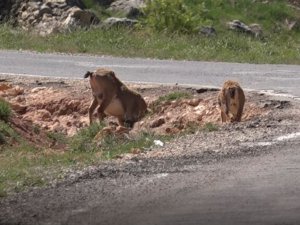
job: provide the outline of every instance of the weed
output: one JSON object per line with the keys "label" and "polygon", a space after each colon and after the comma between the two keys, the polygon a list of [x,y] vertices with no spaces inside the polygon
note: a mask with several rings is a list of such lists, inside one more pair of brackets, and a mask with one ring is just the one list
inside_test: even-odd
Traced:
{"label": "weed", "polygon": [[[49,138],[53,141],[57,143],[64,143],[66,142],[66,138],[65,135],[59,132],[48,132],[47,134],[48,138]],[[37,130],[38,132],[40,131],[38,130]]]}
{"label": "weed", "polygon": [[168,102],[181,99],[187,98],[191,98],[193,96],[189,93],[185,92],[174,92],[167,94],[168,95],[161,96],[157,99],[156,103],[159,104],[163,102]]}
{"label": "weed", "polygon": [[11,109],[9,103],[2,99],[0,99],[0,119],[6,122],[7,122],[11,114]]}
{"label": "weed", "polygon": [[86,128],[81,129],[76,135],[71,138],[70,142],[70,146],[73,151],[88,152],[93,152],[97,150],[97,145],[95,141],[93,140],[96,135],[104,126],[104,125],[102,122],[101,124],[97,123],[93,123],[93,124]]}
{"label": "weed", "polygon": [[34,124],[33,127],[33,132],[36,134],[40,134],[40,127],[39,126]]}
{"label": "weed", "polygon": [[145,23],[149,26],[156,30],[161,31],[166,30],[172,32],[195,33],[201,22],[201,18],[200,15],[203,9],[201,4],[196,6],[197,8],[196,12],[191,10],[186,4],[184,0],[154,0],[148,2],[147,6],[144,10],[145,18]]}
{"label": "weed", "polygon": [[5,144],[13,142],[11,141],[16,141],[18,138],[18,134],[11,128],[9,124],[5,122],[0,120],[0,144]]}
{"label": "weed", "polygon": [[217,131],[218,130],[218,126],[210,122],[206,123],[205,122],[203,129],[205,131],[210,132]]}

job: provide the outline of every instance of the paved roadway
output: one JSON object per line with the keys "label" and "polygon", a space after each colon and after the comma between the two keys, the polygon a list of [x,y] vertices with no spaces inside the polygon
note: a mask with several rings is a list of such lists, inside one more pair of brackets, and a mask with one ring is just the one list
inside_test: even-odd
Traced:
{"label": "paved roadway", "polygon": [[244,88],[260,90],[275,90],[276,92],[290,94],[300,97],[300,65],[261,65],[232,63],[210,62],[183,61],[165,60],[135,59],[95,56],[78,56],[62,54],[42,54],[29,52],[7,51],[0,51],[0,74],[19,74],[66,77],[77,78],[82,78],[84,73],[88,70],[93,70],[98,67],[109,67],[116,71],[121,80],[127,81],[177,84],[185,84],[220,87],[226,79],[234,79],[240,82]]}
{"label": "paved roadway", "polygon": [[251,157],[226,160],[222,162],[205,165],[198,165],[193,172],[185,173],[164,174],[145,180],[141,179],[137,185],[130,185],[130,189],[123,188],[116,191],[117,193],[114,197],[117,201],[99,201],[98,206],[92,209],[74,214],[68,218],[64,225],[79,225],[83,224],[90,225],[300,225],[300,139],[290,141],[289,146],[285,146],[285,151],[275,151],[282,146],[274,147],[275,152],[257,157]]}

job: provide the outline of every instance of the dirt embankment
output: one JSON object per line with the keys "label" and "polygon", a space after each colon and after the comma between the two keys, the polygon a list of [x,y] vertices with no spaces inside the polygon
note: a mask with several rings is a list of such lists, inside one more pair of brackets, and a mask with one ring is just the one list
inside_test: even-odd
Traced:
{"label": "dirt embankment", "polygon": [[[4,98],[10,103],[14,113],[12,120],[12,124],[22,133],[21,135],[33,142],[38,143],[42,143],[44,132],[34,132],[34,127],[46,132],[58,132],[70,136],[74,135],[79,129],[88,126],[88,109],[91,99],[91,91],[87,80],[71,80],[24,77],[18,77],[16,78],[8,77],[0,83],[0,96]],[[141,93],[146,100],[151,111],[147,116],[137,123],[131,133],[138,133],[142,131],[151,132],[158,134],[177,134],[186,130],[207,124],[207,123],[220,124],[220,113],[217,103],[217,90],[203,89],[195,89],[176,86],[157,86],[135,85],[128,85],[132,88]],[[250,98],[246,103],[243,119],[245,121],[249,120],[257,115],[265,114],[269,111]],[[186,93],[188,97],[184,97],[176,100],[166,100],[156,101],[162,96],[167,95],[171,93]],[[113,118],[106,118],[107,124],[113,124],[117,121]]]}

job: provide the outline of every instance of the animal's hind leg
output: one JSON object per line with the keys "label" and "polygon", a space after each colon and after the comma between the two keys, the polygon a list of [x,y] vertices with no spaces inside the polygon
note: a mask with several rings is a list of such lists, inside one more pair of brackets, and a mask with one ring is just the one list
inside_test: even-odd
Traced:
{"label": "animal's hind leg", "polygon": [[98,104],[97,100],[94,96],[94,98],[91,103],[89,107],[89,112],[88,110],[89,116],[89,122],[91,125],[92,121],[92,116],[94,111]]}
{"label": "animal's hind leg", "polygon": [[100,122],[105,118],[106,114],[104,112],[107,107],[110,103],[111,100],[110,99],[106,99],[104,97],[99,107],[97,108],[98,118]]}
{"label": "animal's hind leg", "polygon": [[226,122],[226,118],[227,118],[226,114],[222,111],[221,112],[221,118],[222,122]]}

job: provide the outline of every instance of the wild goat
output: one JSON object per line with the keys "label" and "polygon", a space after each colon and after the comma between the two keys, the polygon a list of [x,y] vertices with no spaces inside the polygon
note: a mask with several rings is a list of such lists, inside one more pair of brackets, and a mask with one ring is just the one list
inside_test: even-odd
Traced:
{"label": "wild goat", "polygon": [[99,68],[94,72],[88,72],[84,75],[84,79],[90,77],[90,83],[92,91],[93,99],[90,105],[89,110],[89,119],[90,125],[92,122],[92,116],[95,109],[99,105],[97,110],[100,122],[107,115],[118,117],[117,118],[120,126],[127,126],[131,128],[134,126],[134,123],[141,119],[145,114],[147,110],[147,105],[145,101],[142,96],[138,93],[130,89],[118,79],[113,71],[105,68]]}
{"label": "wild goat", "polygon": [[218,103],[220,107],[221,111],[221,118],[222,122],[230,121],[231,122],[240,122],[241,120],[242,115],[245,102],[245,96],[243,91],[238,82],[237,82],[229,80],[224,83],[224,84],[218,96]]}

